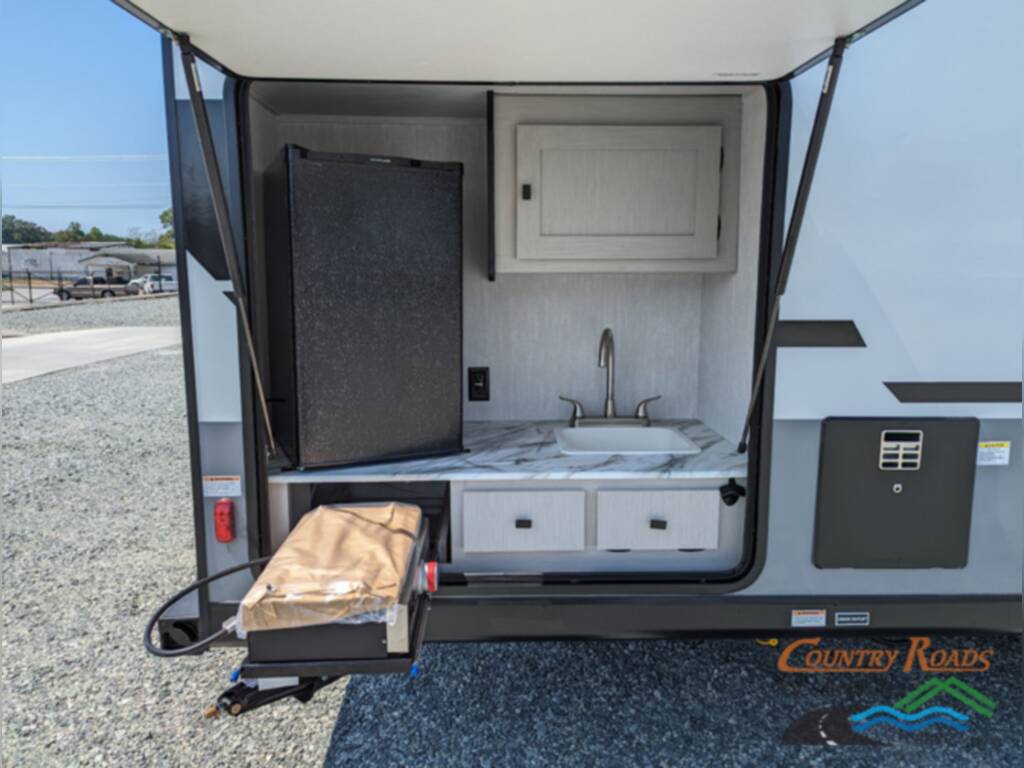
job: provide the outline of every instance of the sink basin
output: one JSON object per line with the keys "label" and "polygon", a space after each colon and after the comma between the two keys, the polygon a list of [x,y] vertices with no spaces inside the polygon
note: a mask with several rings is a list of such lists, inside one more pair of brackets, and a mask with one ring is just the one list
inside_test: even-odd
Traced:
{"label": "sink basin", "polygon": [[613,426],[560,427],[555,429],[555,436],[561,451],[566,454],[658,454],[691,455],[700,453],[701,448],[674,427]]}

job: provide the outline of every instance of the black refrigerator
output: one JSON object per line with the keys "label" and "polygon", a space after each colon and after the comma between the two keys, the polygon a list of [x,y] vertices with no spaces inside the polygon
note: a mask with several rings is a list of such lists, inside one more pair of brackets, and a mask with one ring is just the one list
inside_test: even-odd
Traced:
{"label": "black refrigerator", "polygon": [[266,177],[264,206],[267,229],[269,400],[275,437],[296,468],[336,466],[454,453],[462,450],[462,164],[428,162],[403,158],[324,153],[288,145]]}

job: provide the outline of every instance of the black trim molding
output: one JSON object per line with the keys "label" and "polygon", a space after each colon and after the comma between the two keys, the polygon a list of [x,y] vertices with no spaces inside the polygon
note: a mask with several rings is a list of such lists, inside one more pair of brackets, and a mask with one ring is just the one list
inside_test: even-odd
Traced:
{"label": "black trim molding", "polygon": [[[469,600],[447,599],[443,589],[434,596],[425,642],[489,642],[566,639],[647,639],[713,635],[730,637],[805,634],[896,634],[1019,633],[1021,629],[1021,594],[995,595],[958,595],[884,596],[880,595],[747,597],[740,596],[668,599],[630,595],[618,599],[566,600]],[[799,609],[827,610],[827,626],[810,630],[792,628],[792,611]],[[846,611],[867,612],[870,616],[870,626],[861,628],[835,627],[835,613]]]}
{"label": "black trim molding", "polygon": [[[960,595],[803,595],[768,597],[720,596],[655,596],[639,590],[615,597],[597,595],[580,599],[536,595],[531,599],[450,596],[444,587],[432,598],[424,642],[500,642],[565,639],[578,640],[656,639],[698,637],[798,636],[841,635],[977,634],[984,633],[1018,634],[1022,631],[1021,594]],[[792,610],[825,609],[828,624],[811,630],[792,628]],[[869,614],[869,626],[836,626],[835,614],[846,610]],[[182,615],[160,623],[161,636],[184,625],[193,629],[195,620]],[[235,615],[236,604],[213,604],[212,609],[217,620]],[[239,645],[233,638],[217,645]],[[364,672],[403,671],[383,668]]]}
{"label": "black trim molding", "polygon": [[777,322],[775,334],[775,343],[777,347],[867,347],[854,321],[848,320],[787,320]]}
{"label": "black trim molding", "polygon": [[884,382],[885,385],[901,403],[1022,403],[1022,382]]}
{"label": "black trim molding", "polygon": [[487,90],[487,173],[488,195],[488,212],[487,216],[488,228],[488,280],[493,283],[496,279],[496,261],[495,208],[496,204],[495,185],[495,155],[494,132],[494,90]]}

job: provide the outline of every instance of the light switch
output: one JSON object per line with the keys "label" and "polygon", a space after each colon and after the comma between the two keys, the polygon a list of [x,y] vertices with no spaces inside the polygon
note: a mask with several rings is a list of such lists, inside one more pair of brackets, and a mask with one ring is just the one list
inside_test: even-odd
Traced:
{"label": "light switch", "polygon": [[489,401],[489,367],[470,367],[468,370],[468,399],[471,401]]}

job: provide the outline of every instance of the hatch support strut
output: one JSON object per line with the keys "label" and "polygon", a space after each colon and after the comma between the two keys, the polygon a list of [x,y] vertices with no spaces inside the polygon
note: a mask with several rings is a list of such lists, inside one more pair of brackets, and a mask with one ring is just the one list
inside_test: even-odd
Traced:
{"label": "hatch support strut", "polygon": [[819,156],[845,49],[851,41],[850,36],[835,40],[825,73],[816,113],[798,187],[775,286],[765,337],[755,374],[752,391],[738,448],[739,453],[745,454],[754,410],[761,395],[766,368],[770,357],[774,350],[774,337],[779,315],[781,299],[785,292]]}
{"label": "hatch support strut", "polygon": [[249,319],[247,296],[232,232],[226,196],[217,159],[194,52],[187,35],[172,35],[179,47],[182,64],[202,153],[203,163],[209,185],[217,227],[234,295],[234,301],[241,324],[255,383],[265,429],[269,454],[273,456],[277,453],[260,367],[258,362]]}

